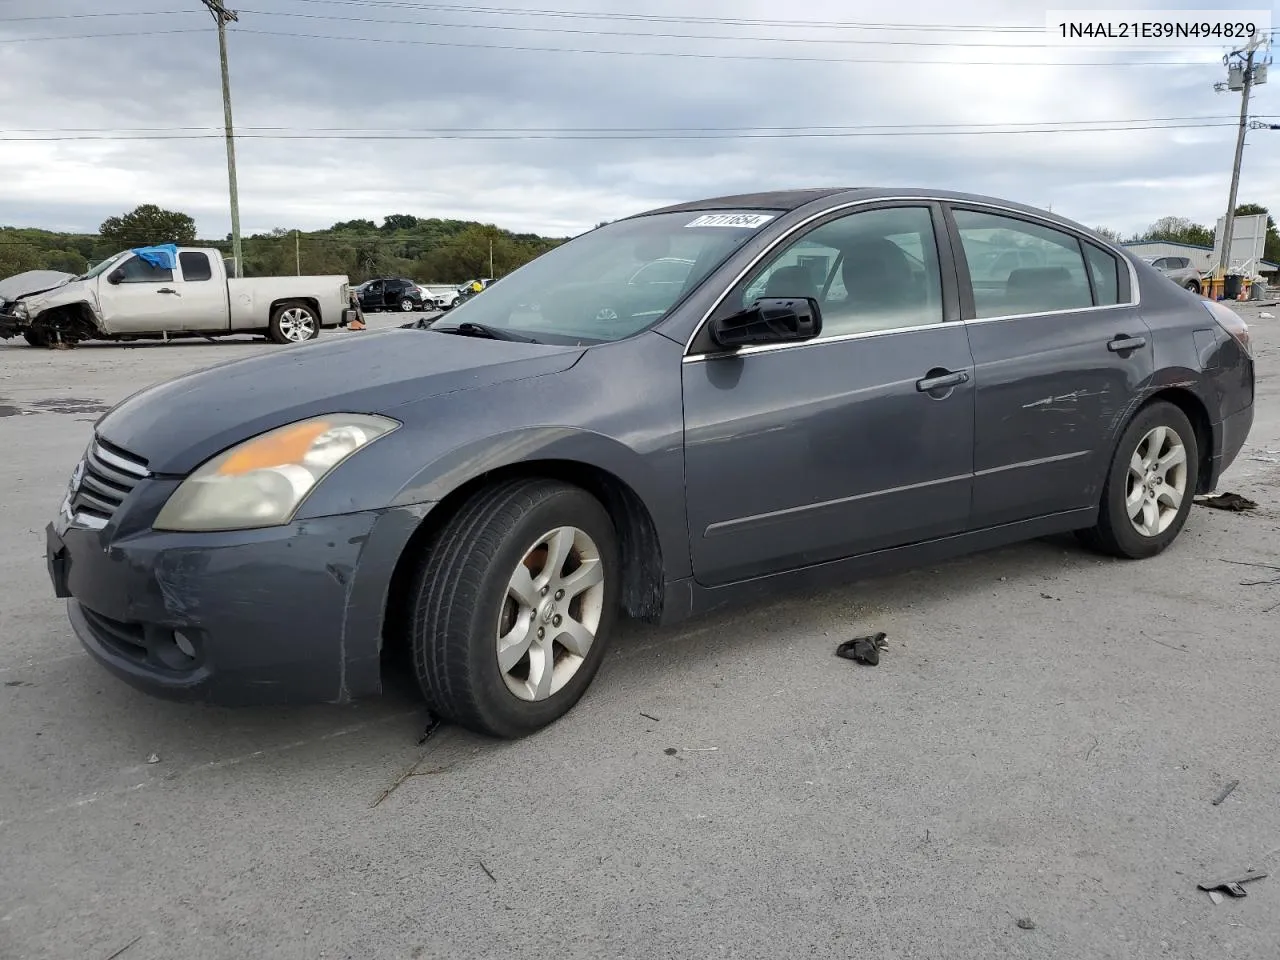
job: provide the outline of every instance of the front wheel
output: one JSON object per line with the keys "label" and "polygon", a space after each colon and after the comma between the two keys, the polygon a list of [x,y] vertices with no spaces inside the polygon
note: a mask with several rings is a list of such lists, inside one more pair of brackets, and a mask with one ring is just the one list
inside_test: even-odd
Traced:
{"label": "front wheel", "polygon": [[1199,295],[1201,294],[1201,285],[1196,281],[1190,281],[1187,285],[1187,289],[1194,294]]}
{"label": "front wheel", "polygon": [[1160,400],[1142,409],[1129,425],[1121,439],[1104,486],[1097,525],[1081,535],[1088,544],[1108,554],[1128,559],[1150,558],[1166,549],[1180,533],[1191,507],[1199,480],[1199,454],[1197,436],[1187,416],[1175,405]]}
{"label": "front wheel", "polygon": [[609,515],[598,501],[581,489],[550,480],[520,479],[485,488],[458,509],[427,551],[417,573],[410,642],[417,679],[430,707],[442,718],[482,734],[511,739],[529,734],[561,718],[581,698],[601,664],[616,615],[619,559],[616,534]]}
{"label": "front wheel", "polygon": [[51,344],[51,338],[47,331],[35,329],[30,329],[23,332],[23,338],[30,346],[40,348],[48,348]]}
{"label": "front wheel", "polygon": [[270,319],[268,331],[271,339],[278,344],[299,343],[314,339],[319,335],[320,325],[315,311],[308,305],[298,302],[287,302],[277,306],[273,311]]}

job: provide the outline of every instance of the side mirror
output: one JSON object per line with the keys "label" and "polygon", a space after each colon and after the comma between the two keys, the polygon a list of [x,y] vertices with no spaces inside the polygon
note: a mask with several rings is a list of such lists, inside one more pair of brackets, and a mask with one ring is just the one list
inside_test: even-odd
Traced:
{"label": "side mirror", "polygon": [[751,345],[808,341],[819,336],[822,328],[821,312],[815,300],[802,298],[762,298],[738,313],[712,320],[710,327],[711,336],[718,346],[728,348]]}
{"label": "side mirror", "polygon": [[124,272],[122,268],[117,268],[109,273],[107,277],[107,282],[113,285],[118,285],[124,280]]}

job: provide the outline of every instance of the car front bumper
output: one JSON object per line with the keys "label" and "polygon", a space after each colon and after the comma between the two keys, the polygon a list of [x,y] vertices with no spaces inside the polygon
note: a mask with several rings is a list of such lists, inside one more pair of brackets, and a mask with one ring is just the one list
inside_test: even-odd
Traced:
{"label": "car front bumper", "polygon": [[170,699],[202,701],[230,706],[344,701],[380,692],[382,632],[390,579],[403,550],[426,508],[397,508],[296,522],[284,527],[234,533],[179,534],[148,531],[113,540],[109,532],[68,525],[61,518],[48,526],[46,560],[55,595],[68,599],[69,622],[84,648],[109,671],[143,691]]}

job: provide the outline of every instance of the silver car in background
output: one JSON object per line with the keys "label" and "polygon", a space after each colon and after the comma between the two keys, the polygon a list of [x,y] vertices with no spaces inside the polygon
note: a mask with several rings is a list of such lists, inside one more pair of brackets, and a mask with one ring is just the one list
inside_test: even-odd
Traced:
{"label": "silver car in background", "polygon": [[1147,263],[1183,288],[1197,294],[1202,293],[1202,285],[1203,275],[1199,269],[1193,266],[1189,258],[1180,256],[1144,257]]}

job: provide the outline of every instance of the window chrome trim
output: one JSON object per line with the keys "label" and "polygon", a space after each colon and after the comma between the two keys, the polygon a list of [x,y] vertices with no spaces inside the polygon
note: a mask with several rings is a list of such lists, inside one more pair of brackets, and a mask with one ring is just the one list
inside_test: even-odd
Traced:
{"label": "window chrome trim", "polygon": [[936,323],[809,340],[796,343],[759,345],[726,352],[690,354],[692,343],[701,333],[710,319],[740,282],[764,260],[796,234],[814,222],[832,214],[858,207],[886,203],[937,203],[995,211],[1032,221],[1067,234],[1082,242],[1091,243],[1113,254],[1128,268],[1130,283],[1130,301],[1123,303],[984,318],[962,319],[962,323],[984,323],[1033,317],[1062,315],[1091,311],[1140,307],[1141,293],[1136,269],[1132,260],[1127,254],[1109,241],[1087,237],[1071,228],[1040,214],[1022,210],[995,202],[914,195],[901,195],[864,198],[847,202],[814,213],[790,227],[769,246],[745,265],[704,313],[685,343],[683,362],[696,362],[719,357],[733,357],[805,346],[947,326],[951,321],[944,320]]}

